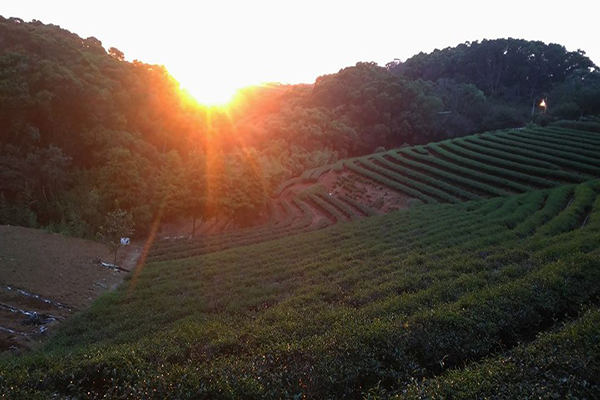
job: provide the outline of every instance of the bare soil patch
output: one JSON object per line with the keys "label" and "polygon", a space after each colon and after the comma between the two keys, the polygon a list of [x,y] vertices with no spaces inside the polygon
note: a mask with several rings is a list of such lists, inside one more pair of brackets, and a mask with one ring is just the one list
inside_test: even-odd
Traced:
{"label": "bare soil patch", "polygon": [[[105,245],[95,242],[22,227],[0,226],[0,353],[7,350],[15,352],[41,342],[55,326],[78,311],[87,308],[95,298],[104,292],[115,288],[122,280],[126,273],[102,267],[99,261],[112,262],[113,258]],[[134,268],[141,251],[139,246],[134,244],[120,250],[117,264],[128,271]]]}
{"label": "bare soil patch", "polygon": [[[346,168],[341,171],[337,171],[331,170],[321,175],[316,183],[297,183],[285,189],[279,198],[290,201],[301,192],[315,185],[322,185],[328,193],[335,197],[349,196],[378,213],[385,213],[408,208],[408,203],[412,198],[362,176],[355,174]],[[324,216],[322,210],[312,207],[316,214],[312,224],[316,223],[322,218],[332,219],[329,216]],[[364,213],[358,212],[359,216]]]}
{"label": "bare soil patch", "polygon": [[345,167],[342,172],[337,172],[331,171],[323,175],[319,183],[323,185],[330,194],[339,197],[343,195],[352,197],[357,201],[369,207],[378,213],[385,213],[397,210],[408,208],[408,202],[412,198],[371,180],[353,173]]}

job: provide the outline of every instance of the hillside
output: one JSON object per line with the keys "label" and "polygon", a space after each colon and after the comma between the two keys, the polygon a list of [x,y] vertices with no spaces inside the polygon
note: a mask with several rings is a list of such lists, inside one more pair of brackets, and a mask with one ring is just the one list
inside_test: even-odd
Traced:
{"label": "hillside", "polygon": [[[87,311],[67,323],[42,351],[18,359],[0,361],[4,390],[17,397],[77,396],[83,398],[103,397],[196,398],[360,397],[369,392],[410,398],[463,392],[475,397],[532,394],[543,389],[543,396],[595,397],[600,391],[600,356],[590,345],[599,334],[598,321],[600,234],[600,180],[486,200],[422,205],[406,210],[291,237],[185,259],[148,263],[116,291],[103,296]],[[515,365],[524,370],[514,377]],[[479,375],[485,375],[485,385],[480,385]]]}
{"label": "hillside", "polygon": [[[242,89],[231,104],[224,108],[200,106],[180,85],[164,66],[128,60],[125,54],[115,47],[107,48],[95,37],[83,38],[54,24],[0,17],[0,223],[37,228],[93,239],[109,213],[122,209],[132,215],[138,237],[146,237],[158,215],[163,224],[198,221],[219,220],[220,225],[202,232],[220,232],[258,224],[267,214],[271,192],[288,179],[347,158],[364,156],[379,150],[431,143],[478,132],[522,126],[533,120],[541,124],[560,118],[578,119],[600,113],[600,71],[582,51],[570,52],[562,45],[507,39],[468,43],[428,55],[420,54],[403,64],[391,63],[383,67],[371,62],[361,62],[303,85],[270,84]],[[483,68],[491,63],[503,77],[497,81]],[[546,97],[551,108],[533,107]],[[280,212],[290,212],[282,203]],[[323,223],[333,223],[331,214]]]}
{"label": "hillside", "polygon": [[250,244],[312,230],[377,214],[403,209],[419,204],[452,203],[519,194],[534,189],[542,189],[583,182],[600,177],[600,136],[593,132],[547,127],[484,133],[422,146],[407,147],[351,159],[341,160],[335,164],[306,171],[302,176],[283,183],[276,191],[270,205],[269,221],[251,228],[219,232],[227,226],[228,220],[212,220],[201,226],[195,239],[155,241],[148,258],[153,261],[188,257],[235,246]]}
{"label": "hillside", "polygon": [[[287,71],[309,68],[304,59],[284,60],[271,32],[284,32],[289,14],[275,30],[265,23],[264,38],[254,43],[235,20],[235,28],[219,26],[249,50],[221,73],[207,74],[203,67],[225,65],[205,47],[194,53],[188,43],[221,44],[221,33],[179,35],[167,24],[194,25],[164,17],[151,26],[163,39],[152,43],[152,59],[159,59],[162,47],[183,52],[191,76],[181,85],[165,66],[128,60],[125,54],[93,37],[83,38],[56,25],[0,16],[0,399],[413,399],[600,398],[600,69],[581,50],[569,51],[562,45],[508,38],[470,42],[388,63],[360,62],[302,85],[270,83],[242,88],[227,105],[202,106],[183,87],[204,89],[211,98],[206,80],[233,83],[251,77],[251,63],[261,62],[261,73],[269,71],[264,54],[277,55]],[[106,241],[122,269],[106,269],[98,262],[109,255],[107,247],[89,239]],[[346,44],[324,19],[337,37],[320,36],[318,43]],[[116,254],[123,237],[131,237],[135,244]],[[366,43],[366,31],[343,19],[359,36]],[[442,25],[423,24],[437,38]],[[231,55],[235,46],[223,45],[220,49]],[[127,15],[122,7],[113,16]]]}

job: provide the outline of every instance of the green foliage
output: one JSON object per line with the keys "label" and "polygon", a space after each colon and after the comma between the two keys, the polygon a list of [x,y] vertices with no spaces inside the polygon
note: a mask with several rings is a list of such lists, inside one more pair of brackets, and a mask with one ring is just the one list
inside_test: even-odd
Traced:
{"label": "green foliage", "polygon": [[574,190],[572,186],[562,186],[550,192],[545,199],[545,203],[543,207],[526,219],[520,222],[516,231],[519,234],[523,236],[530,236],[536,229],[545,224],[567,206]]}
{"label": "green foliage", "polygon": [[187,203],[192,198],[191,191],[192,186],[195,191],[195,196],[203,195],[198,188],[198,181],[187,175],[197,167],[198,160],[194,159],[190,160],[190,165],[187,171],[185,170],[178,152],[172,151],[165,155],[165,161],[163,162],[157,178],[155,200],[157,204],[155,208],[161,213],[161,216],[169,220],[183,215],[186,210]]}
{"label": "green foliage", "polygon": [[585,76],[595,65],[581,50],[569,52],[563,46],[556,44],[547,44],[537,41],[530,41],[509,38],[468,42],[454,47],[435,51],[429,54],[421,53],[410,58],[402,63],[390,63],[387,68],[398,75],[412,79],[423,79],[433,81],[447,79],[473,84],[487,95],[508,100],[529,100],[540,93],[548,93],[555,85],[566,82],[569,77],[581,84],[581,76]]}
{"label": "green foliage", "polygon": [[[581,131],[571,131],[555,128],[537,128],[530,130],[525,130],[489,133],[444,141],[423,146],[406,147],[380,154],[341,160],[333,166],[333,170],[347,168],[351,173],[337,176],[331,188],[333,194],[326,197],[321,186],[311,186],[308,191],[322,198],[318,201],[307,195],[304,199],[310,199],[314,206],[321,209],[333,222],[373,213],[368,210],[362,211],[356,203],[368,205],[373,201],[364,198],[364,192],[357,189],[353,182],[357,180],[367,185],[385,187],[426,203],[437,202],[456,202],[492,196],[507,196],[516,192],[526,192],[536,188],[549,188],[572,182],[584,182],[594,178],[586,173],[595,167],[581,161],[592,162],[590,157],[599,147],[590,135]],[[308,171],[300,179],[288,181],[282,188],[286,188],[296,183],[314,182],[311,178],[331,169],[331,165]],[[514,214],[515,221],[507,222],[512,229],[523,218],[530,216],[527,208],[522,208],[522,214]],[[513,137],[525,139],[531,148],[523,150],[521,140],[510,141]],[[354,204],[347,205],[342,201],[346,198],[354,198]],[[376,210],[383,205],[384,199],[373,205]],[[337,199],[339,190],[346,194]],[[332,205],[335,210],[328,210]]]}
{"label": "green foliage", "polygon": [[520,183],[516,182],[491,174],[483,172],[480,168],[469,168],[469,166],[461,166],[451,154],[448,158],[431,156],[424,156],[415,152],[411,151],[413,149],[408,149],[401,151],[410,157],[428,164],[434,165],[436,168],[440,168],[447,171],[451,171],[456,174],[464,176],[468,176],[476,180],[480,180],[486,183],[495,184],[501,187],[505,187],[509,189],[521,192],[528,190],[528,187]]}
{"label": "green foliage", "polygon": [[[581,119],[585,116],[596,115],[600,114],[600,71],[597,69],[593,71],[581,69],[573,73],[562,83],[554,87],[549,93],[549,98],[554,100],[550,108],[549,106],[548,112],[553,118],[573,120]],[[571,121],[572,126],[576,126],[577,122]],[[579,126],[585,126],[584,123]]]}
{"label": "green foliage", "polygon": [[410,209],[418,206],[423,204],[423,202],[421,200],[417,199],[410,199],[407,205],[408,208]]}
{"label": "green foliage", "polygon": [[517,154],[513,154],[506,149],[496,145],[491,146],[487,143],[481,141],[481,136],[474,135],[474,136],[462,138],[463,139],[452,142],[468,149],[472,152],[483,153],[481,157],[493,157],[492,160],[497,159],[503,159],[512,162],[505,165],[516,167],[517,169],[519,164],[528,164],[534,167],[534,172],[539,172],[541,168],[545,171],[558,169],[558,167],[552,163],[540,160],[530,157],[521,156]]}
{"label": "green foliage", "polygon": [[[313,85],[267,85],[243,90],[228,112],[201,107],[181,92],[179,85],[162,66],[126,61],[123,52],[113,46],[106,51],[100,41],[92,37],[84,39],[57,26],[0,17],[0,180],[0,192],[16,211],[10,223],[51,226],[93,237],[105,215],[118,200],[121,208],[132,213],[139,234],[146,233],[159,214],[166,223],[188,217],[194,219],[233,218],[236,225],[251,225],[264,214],[269,193],[279,193],[303,173],[305,182],[313,182],[328,170],[344,170],[343,158],[364,156],[376,150],[449,139],[482,130],[522,126],[529,117],[530,98],[547,92],[556,106],[557,115],[545,114],[549,119],[566,118],[566,111],[578,112],[580,118],[595,111],[598,74],[588,70],[594,65],[580,52],[567,52],[563,47],[512,39],[471,43],[428,55],[420,54],[403,64],[380,67],[373,63],[359,63],[333,74],[319,77]],[[473,197],[461,188],[438,194],[406,181],[401,185],[441,201]],[[597,167],[586,148],[578,147],[581,159],[573,161]],[[563,144],[548,141],[552,151],[567,151]],[[576,168],[586,174],[597,176],[595,170]],[[548,157],[562,158],[559,153],[547,153]],[[423,146],[414,151],[427,155]],[[432,185],[441,189],[437,178]]]}
{"label": "green foliage", "polygon": [[354,199],[348,196],[344,195],[342,195],[341,197],[340,195],[340,200],[349,204],[353,207],[357,209],[366,216],[371,216],[376,214],[376,213],[373,209]]}
{"label": "green foliage", "polygon": [[491,174],[495,175],[499,175],[504,178],[514,178],[528,184],[533,184],[542,187],[551,187],[555,185],[552,181],[543,178],[539,178],[532,175],[511,170],[515,166],[519,167],[519,164],[513,164],[510,162],[497,158],[490,157],[458,147],[452,142],[433,143],[429,147],[445,157],[453,160],[459,164],[465,166]]}
{"label": "green foliage", "polygon": [[592,148],[596,148],[600,146],[600,137],[595,138],[586,133],[582,131],[576,131],[554,127],[551,126],[546,128],[544,131],[534,130],[533,133],[540,135],[542,135],[547,138],[557,139],[568,140],[571,145],[584,145],[590,148],[589,144],[594,147],[590,147]]}
{"label": "green foliage", "polygon": [[[598,396],[600,360],[589,349],[598,341],[597,312],[580,313],[600,297],[598,264],[600,215],[600,177],[598,121],[557,123],[565,129],[550,126],[446,140],[476,131],[524,125],[535,97],[550,91],[552,102],[543,122],[592,113],[597,105],[594,66],[581,52],[567,52],[564,47],[510,39],[469,43],[384,67],[364,62],[318,79],[313,86],[277,86],[246,90],[229,115],[202,109],[180,95],[179,86],[163,67],[124,61],[124,53],[113,47],[106,52],[97,38],[83,39],[52,25],[0,19],[0,223],[30,225],[80,236],[98,231],[117,257],[121,237],[144,231],[160,215],[165,220],[189,217],[248,224],[268,206],[273,218],[265,224],[193,239],[154,242],[140,275],[101,297],[91,308],[66,321],[46,345],[17,359],[0,358],[0,396],[23,398],[237,398],[476,397]],[[375,213],[365,202],[380,210],[385,199],[364,201],[356,183],[406,195],[408,210],[323,228]],[[298,182],[314,182],[330,170],[343,173],[337,186],[346,194],[337,198],[316,185],[303,193],[269,202],[268,193],[279,195]],[[403,149],[363,156],[375,150],[403,145]],[[576,322],[563,328],[562,322],[572,318]]]}
{"label": "green foliage", "polygon": [[187,162],[183,168],[182,177],[183,188],[187,191],[187,197],[185,197],[183,205],[185,214],[192,216],[194,223],[192,237],[195,232],[195,223],[196,219],[206,215],[206,211],[208,199],[207,192],[208,182],[207,184],[206,157],[199,148],[190,152]]}
{"label": "green foliage", "polygon": [[[515,142],[505,135],[491,134],[486,134],[481,136],[481,140],[495,142],[496,148],[510,149],[515,153],[527,156],[544,161],[550,162],[563,167],[575,169],[583,173],[587,173],[597,177],[599,173],[599,169],[593,165],[586,164],[585,162],[581,162],[581,157],[573,156],[566,152],[545,148],[542,146]],[[597,161],[592,162],[597,163]]]}
{"label": "green foliage", "polygon": [[[551,139],[547,139],[540,142],[539,137],[532,137],[526,135],[530,132],[527,130],[522,131],[510,132],[511,139],[521,143],[540,146],[553,150],[557,150],[563,152],[573,153],[579,157],[583,162],[594,165],[600,165],[600,161],[596,160],[597,152],[590,150],[584,149],[580,147],[571,145],[569,142],[557,141]],[[554,153],[558,155],[562,153]]]}
{"label": "green foliage", "polygon": [[[597,262],[599,231],[593,227],[536,234],[554,221],[562,219],[560,207],[523,236],[519,220],[527,220],[566,192],[558,188],[516,196],[453,204],[423,205],[404,211],[334,226],[328,229],[176,261],[149,262],[136,280],[128,280],[121,288],[100,298],[89,310],[67,322],[43,349],[20,358],[0,360],[3,389],[22,397],[44,396],[186,398],[279,398],[285,395],[319,398],[343,398],[364,396],[452,396],[482,397],[502,391],[510,396],[530,396],[548,385],[554,393],[585,397],[598,393],[597,371],[600,365],[590,345],[597,342],[597,312],[580,314],[582,309],[599,295]],[[588,199],[595,192],[594,206],[598,203],[598,180],[576,186],[575,192]],[[570,318],[577,320],[563,329],[562,322]]]}
{"label": "green foliage", "polygon": [[409,153],[401,151],[397,152],[393,151],[388,153],[389,159],[398,164],[405,165],[418,171],[422,171],[436,178],[441,178],[446,182],[450,182],[489,194],[493,196],[503,196],[507,195],[507,192],[489,185],[485,184],[473,179],[465,178],[460,175],[436,168],[424,163],[411,159],[406,156]]}
{"label": "green foliage", "polygon": [[596,122],[591,122],[571,121],[559,120],[551,125],[569,129],[581,130],[600,133],[600,123]]}
{"label": "green foliage", "polygon": [[277,198],[278,197],[283,193],[283,191],[289,187],[293,186],[294,184],[302,182],[304,180],[300,177],[296,178],[293,178],[284,182],[280,185],[278,187],[273,194],[273,197]]}
{"label": "green foliage", "polygon": [[395,172],[397,172],[407,176],[410,176],[426,184],[443,190],[447,192],[460,197],[466,200],[471,200],[479,198],[472,193],[464,190],[454,185],[441,180],[437,180],[429,175],[404,167],[396,163],[391,162],[384,157],[379,155],[377,155],[372,158],[380,165]]}
{"label": "green foliage", "polygon": [[578,186],[575,190],[573,199],[562,212],[555,217],[551,222],[547,224],[536,233],[539,235],[549,235],[569,231],[581,226],[584,220],[591,210],[592,204],[596,198],[598,187],[585,185],[587,186]]}
{"label": "green foliage", "polygon": [[107,214],[104,223],[100,228],[98,234],[99,239],[106,243],[110,250],[114,255],[114,265],[116,265],[118,249],[121,247],[121,238],[129,237],[133,235],[135,231],[135,224],[131,213],[120,209],[114,211]]}
{"label": "green foliage", "polygon": [[350,163],[346,166],[353,172],[361,176],[363,176],[393,189],[419,199],[427,203],[436,203],[437,200],[419,191],[387,177],[389,175],[396,177],[396,175],[392,173],[387,173],[381,174],[376,171],[364,168],[360,165],[354,163]]}
{"label": "green foliage", "polygon": [[452,371],[440,377],[425,380],[409,385],[405,393],[397,395],[397,399],[450,398],[481,398],[502,396],[508,398],[536,397],[547,398],[558,398],[593,397],[597,396],[600,374],[598,352],[589,350],[594,348],[600,338],[600,311],[592,308],[580,318],[561,327],[555,331],[542,334],[533,343],[524,343],[507,354],[470,365],[463,369]]}

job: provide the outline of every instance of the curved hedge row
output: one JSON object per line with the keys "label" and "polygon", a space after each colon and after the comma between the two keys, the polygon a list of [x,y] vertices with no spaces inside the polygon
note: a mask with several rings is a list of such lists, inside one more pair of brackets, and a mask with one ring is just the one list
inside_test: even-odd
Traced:
{"label": "curved hedge row", "polygon": [[[23,398],[75,397],[80,398],[355,398],[379,395],[461,397],[481,398],[500,394],[512,397],[540,397],[548,386],[567,397],[592,397],[600,392],[600,360],[595,351],[599,330],[596,315],[581,312],[583,305],[593,304],[600,295],[598,256],[600,249],[600,230],[590,224],[579,230],[578,223],[544,232],[553,221],[558,221],[578,207],[593,212],[590,221],[597,221],[600,211],[599,180],[572,187],[575,199],[567,209],[553,206],[572,196],[563,187],[513,196],[453,204],[435,204],[338,225],[325,230],[175,261],[148,264],[135,279],[128,279],[124,285],[100,298],[92,308],[65,322],[48,344],[35,353],[11,359],[0,359],[0,396]],[[535,218],[545,208],[548,222],[524,236],[515,220]],[[562,327],[566,320],[575,319],[576,332]],[[525,379],[529,386],[513,386]]]}

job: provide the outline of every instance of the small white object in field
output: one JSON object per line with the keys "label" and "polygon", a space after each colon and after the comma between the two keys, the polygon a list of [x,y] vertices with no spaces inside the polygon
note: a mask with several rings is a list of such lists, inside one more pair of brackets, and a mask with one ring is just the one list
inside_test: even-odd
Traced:
{"label": "small white object in field", "polygon": [[332,193],[330,191],[329,196],[332,196]]}
{"label": "small white object in field", "polygon": [[129,245],[130,243],[130,238],[126,237],[124,237],[120,239],[121,243],[121,245]]}

